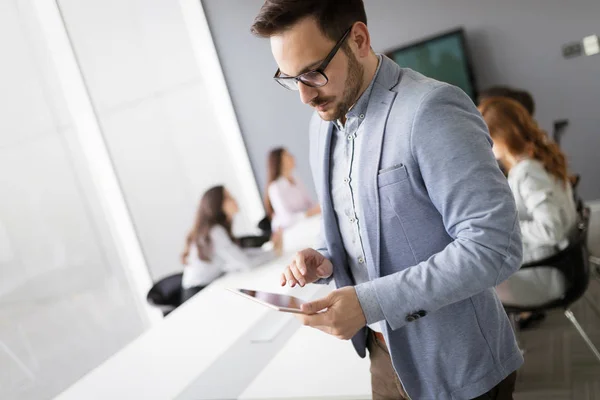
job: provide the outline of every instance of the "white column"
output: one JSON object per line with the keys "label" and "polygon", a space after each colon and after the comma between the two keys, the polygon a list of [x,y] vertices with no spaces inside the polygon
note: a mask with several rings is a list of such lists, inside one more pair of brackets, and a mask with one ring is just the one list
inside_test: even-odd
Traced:
{"label": "white column", "polygon": [[136,305],[142,318],[147,322],[156,322],[161,318],[159,312],[151,309],[146,302],[146,295],[152,283],[140,245],[108,152],[105,144],[97,117],[69,39],[58,5],[55,0],[32,0],[32,4],[44,35],[60,85],[76,131],[76,136],[93,179],[94,188],[117,249],[120,261],[130,286],[135,293]]}

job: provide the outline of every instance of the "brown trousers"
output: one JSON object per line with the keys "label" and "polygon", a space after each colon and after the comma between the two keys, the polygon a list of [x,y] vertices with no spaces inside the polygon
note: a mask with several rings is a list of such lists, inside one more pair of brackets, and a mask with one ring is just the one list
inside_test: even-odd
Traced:
{"label": "brown trousers", "polygon": [[[370,368],[373,400],[408,400],[408,396],[404,390],[403,386],[394,369],[392,364],[390,355],[386,345],[369,330],[367,345],[371,364]],[[515,386],[516,376],[516,370],[488,392],[473,400],[513,400],[513,394]]]}

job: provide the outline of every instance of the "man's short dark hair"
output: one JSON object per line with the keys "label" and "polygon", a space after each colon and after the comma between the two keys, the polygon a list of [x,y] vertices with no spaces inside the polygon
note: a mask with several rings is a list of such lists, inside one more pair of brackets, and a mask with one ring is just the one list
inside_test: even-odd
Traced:
{"label": "man's short dark hair", "polygon": [[266,0],[255,19],[251,29],[252,34],[262,37],[269,37],[283,32],[291,27],[304,18],[313,17],[324,35],[333,41],[339,40],[348,28],[356,22],[368,23],[363,0]]}
{"label": "man's short dark hair", "polygon": [[481,103],[484,99],[492,97],[506,97],[516,101],[522,105],[529,113],[532,117],[535,111],[535,104],[532,95],[528,92],[524,90],[519,89],[515,89],[505,86],[495,86],[487,89],[483,91],[479,94],[478,102]]}

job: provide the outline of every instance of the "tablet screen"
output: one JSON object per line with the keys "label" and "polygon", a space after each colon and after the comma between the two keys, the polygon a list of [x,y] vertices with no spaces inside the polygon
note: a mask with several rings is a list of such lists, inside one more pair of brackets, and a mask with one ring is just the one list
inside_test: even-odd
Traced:
{"label": "tablet screen", "polygon": [[305,302],[293,296],[272,293],[252,290],[242,289],[237,289],[240,293],[253,298],[262,302],[270,304],[278,308],[296,309],[300,311],[300,306]]}

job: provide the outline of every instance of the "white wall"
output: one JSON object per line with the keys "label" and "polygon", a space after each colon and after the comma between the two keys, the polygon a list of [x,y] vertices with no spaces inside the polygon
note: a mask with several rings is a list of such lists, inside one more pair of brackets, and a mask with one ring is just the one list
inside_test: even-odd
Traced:
{"label": "white wall", "polygon": [[61,90],[50,54],[34,8],[28,0],[0,2],[0,47],[3,53],[0,71],[0,398],[41,399],[52,397],[142,332],[146,324],[137,306],[98,201],[90,185],[93,180],[78,144],[76,130]]}
{"label": "white wall", "polygon": [[179,3],[171,0],[91,0],[84,2],[73,0],[58,0],[59,5],[92,99],[153,278],[157,279],[167,274],[181,270],[179,258],[187,232],[191,227],[196,207],[201,194],[212,185],[224,183],[239,201],[242,211],[235,229],[245,232],[251,230],[262,216],[255,205],[260,202],[256,185],[242,186],[247,181],[235,166],[241,162],[239,153],[233,153],[228,141],[230,132],[224,132],[215,114],[214,97],[209,94],[207,82],[196,62]]}

